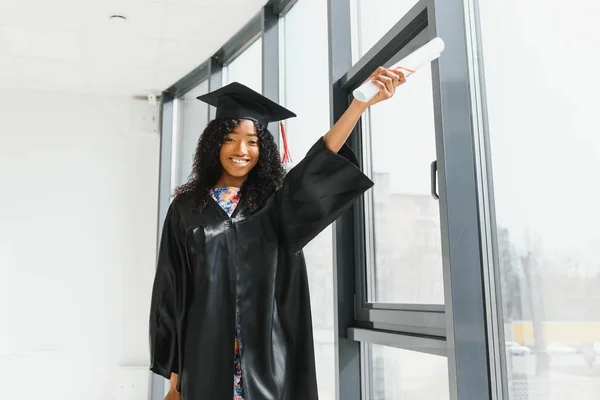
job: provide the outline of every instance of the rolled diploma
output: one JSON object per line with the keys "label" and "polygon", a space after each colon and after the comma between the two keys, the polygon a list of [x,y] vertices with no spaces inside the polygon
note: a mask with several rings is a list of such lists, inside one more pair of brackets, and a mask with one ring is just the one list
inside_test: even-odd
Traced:
{"label": "rolled diploma", "polygon": [[[390,69],[400,69],[404,74],[406,78],[412,74],[409,70],[416,71],[420,68],[438,58],[444,50],[445,45],[442,39],[438,37],[436,37],[412,53],[407,56]],[[362,102],[368,102],[379,92],[379,88],[370,80],[353,91],[353,94],[356,99]]]}

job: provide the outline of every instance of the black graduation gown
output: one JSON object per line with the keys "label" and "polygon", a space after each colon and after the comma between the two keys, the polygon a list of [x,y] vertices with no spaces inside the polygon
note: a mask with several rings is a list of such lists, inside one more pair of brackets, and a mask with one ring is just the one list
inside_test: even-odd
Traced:
{"label": "black graduation gown", "polygon": [[359,169],[354,153],[345,145],[338,154],[328,151],[321,138],[311,149],[303,160],[288,173],[281,188],[271,197],[263,208],[254,214],[247,212],[243,197],[231,218],[212,199],[202,212],[193,211],[191,199],[182,195],[172,202],[164,224],[152,297],[150,323],[151,370],[169,379],[171,372],[179,373],[179,387],[183,400],[231,400],[233,396],[233,363],[236,301],[239,307],[242,345],[241,359],[246,400],[318,400],[308,282],[302,248],[340,215],[373,184]]}

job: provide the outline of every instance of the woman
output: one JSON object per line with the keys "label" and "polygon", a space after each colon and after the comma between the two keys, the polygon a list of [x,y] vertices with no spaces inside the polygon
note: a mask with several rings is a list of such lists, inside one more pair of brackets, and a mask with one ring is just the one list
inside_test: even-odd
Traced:
{"label": "woman", "polygon": [[285,176],[274,139],[265,127],[270,123],[296,115],[243,85],[235,83],[198,98],[218,108],[216,118],[209,123],[199,141],[190,181],[177,189],[164,224],[152,297],[150,324],[151,370],[172,382],[167,400],[223,400],[233,398],[237,400],[312,400],[318,398],[315,369],[308,284],[302,248],[340,215],[373,184],[358,168],[355,156],[345,143],[361,115],[368,107],[393,95],[397,86],[405,81],[403,75],[380,67],[370,78],[380,89],[378,95],[368,103],[353,102],[332,129],[312,147],[304,159]]}

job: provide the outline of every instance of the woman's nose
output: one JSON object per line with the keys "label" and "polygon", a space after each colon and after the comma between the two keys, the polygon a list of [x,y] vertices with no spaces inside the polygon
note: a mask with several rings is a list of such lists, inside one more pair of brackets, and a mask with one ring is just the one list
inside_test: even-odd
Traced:
{"label": "woman's nose", "polygon": [[241,156],[245,156],[247,153],[247,146],[245,142],[241,141],[240,141],[236,147],[235,152],[236,150],[236,155]]}

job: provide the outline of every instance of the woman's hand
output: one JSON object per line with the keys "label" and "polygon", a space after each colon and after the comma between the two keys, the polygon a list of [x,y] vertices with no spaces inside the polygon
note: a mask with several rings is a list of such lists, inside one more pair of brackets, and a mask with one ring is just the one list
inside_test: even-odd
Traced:
{"label": "woman's hand", "polygon": [[401,71],[388,69],[383,67],[378,67],[365,82],[370,80],[379,88],[379,92],[367,103],[363,103],[365,107],[369,107],[375,104],[388,99],[394,95],[396,88],[406,82],[406,77]]}
{"label": "woman's hand", "polygon": [[405,82],[406,78],[402,72],[379,67],[368,79],[373,81],[379,88],[379,93],[372,99],[368,102],[361,102],[354,99],[348,108],[331,129],[323,137],[326,147],[332,152],[337,153],[346,141],[360,117],[367,108],[381,101],[391,98],[394,94],[397,87]]}
{"label": "woman's hand", "polygon": [[177,391],[178,378],[178,374],[174,373],[171,373],[170,380],[170,386],[169,391],[166,396],[164,400],[179,400],[181,399],[181,395],[179,391]]}
{"label": "woman's hand", "polygon": [[164,400],[180,400],[181,398],[181,393],[176,390],[169,390]]}

